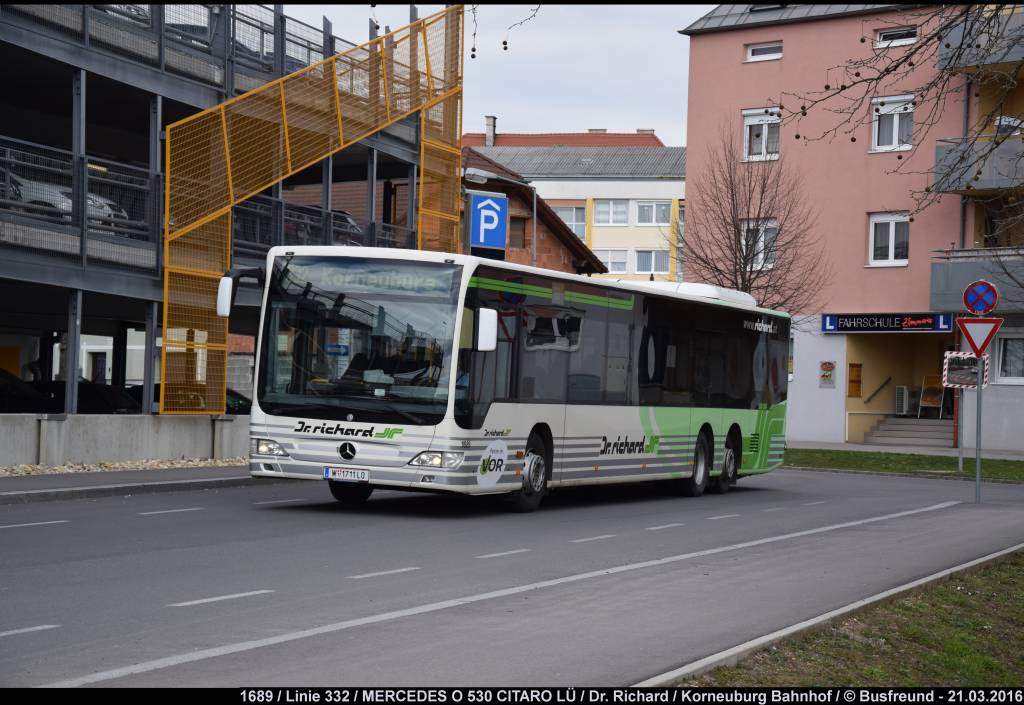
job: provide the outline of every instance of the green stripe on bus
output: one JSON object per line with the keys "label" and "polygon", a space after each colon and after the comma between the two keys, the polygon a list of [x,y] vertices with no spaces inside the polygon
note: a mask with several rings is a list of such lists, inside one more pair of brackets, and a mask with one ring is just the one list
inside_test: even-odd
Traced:
{"label": "green stripe on bus", "polygon": [[482,277],[471,277],[467,286],[484,289],[512,293],[547,297],[550,299],[553,291],[549,288],[509,282]]}
{"label": "green stripe on bus", "polygon": [[565,293],[565,300],[569,301],[625,310],[633,310],[635,299],[632,295],[627,299],[621,299],[609,297],[598,296],[577,292],[570,291]]}
{"label": "green stripe on bus", "polygon": [[[550,299],[553,291],[549,288],[498,280],[484,277],[471,277],[467,286],[488,290],[525,295],[542,296]],[[635,297],[631,295],[628,299],[593,295],[580,292],[567,291],[565,295],[565,301],[588,304],[623,310],[633,310],[635,302]]]}

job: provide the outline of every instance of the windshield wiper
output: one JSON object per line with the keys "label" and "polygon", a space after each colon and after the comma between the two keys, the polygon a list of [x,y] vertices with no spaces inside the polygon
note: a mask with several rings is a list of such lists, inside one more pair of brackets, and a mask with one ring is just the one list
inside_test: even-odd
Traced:
{"label": "windshield wiper", "polygon": [[[315,403],[311,404],[297,404],[286,406],[275,407],[268,413],[277,414],[286,414],[313,410],[335,412],[339,414],[346,412],[377,412],[375,408],[359,408],[343,407],[331,404]],[[417,425],[424,425],[424,420],[417,415],[401,409],[378,398],[366,397],[332,395],[332,398],[372,402],[377,406],[401,416]]]}
{"label": "windshield wiper", "polygon": [[346,410],[336,405],[324,404],[297,404],[299,405],[279,406],[275,406],[267,413],[276,414],[285,414],[312,410],[338,412],[340,413]]}

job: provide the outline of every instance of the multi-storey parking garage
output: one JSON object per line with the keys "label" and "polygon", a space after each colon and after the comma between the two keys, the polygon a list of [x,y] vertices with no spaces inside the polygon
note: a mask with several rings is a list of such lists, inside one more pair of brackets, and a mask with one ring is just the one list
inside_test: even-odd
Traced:
{"label": "multi-storey parking garage", "polygon": [[[0,5],[0,59],[10,68],[0,120],[0,413],[26,415],[9,421],[0,432],[7,453],[0,463],[60,462],[91,413],[148,414],[159,404],[164,278],[165,138],[168,125],[355,47],[353,43],[335,36],[328,21],[315,28],[285,15],[282,6],[188,5]],[[230,264],[259,266],[268,248],[277,244],[346,244],[416,247],[421,128],[419,112],[410,112],[406,118],[368,123],[359,140],[338,151],[327,150],[302,171],[282,170],[288,176],[230,204]],[[242,287],[226,348],[228,385],[248,392],[257,299],[255,288]],[[228,453],[232,448],[221,427],[207,419],[181,419],[182,454]],[[367,101],[387,87],[399,75],[386,38],[378,43],[382,69],[375,85],[358,84]],[[298,206],[285,201],[293,186],[321,184],[320,204]],[[202,352],[185,361],[195,389],[202,390],[208,373]],[[104,437],[145,433],[144,427],[122,428],[106,427]],[[446,40],[461,48],[459,22],[444,28]],[[201,392],[197,410],[220,413],[220,394],[212,406]],[[228,393],[227,411],[244,411],[244,400]],[[345,203],[331,197],[338,183],[347,183]],[[170,419],[163,419],[164,432],[172,436]],[[407,82],[421,84],[419,72]]]}

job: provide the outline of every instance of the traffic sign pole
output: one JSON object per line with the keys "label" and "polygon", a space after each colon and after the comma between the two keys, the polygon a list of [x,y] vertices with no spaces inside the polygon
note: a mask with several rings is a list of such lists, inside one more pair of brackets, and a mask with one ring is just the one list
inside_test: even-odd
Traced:
{"label": "traffic sign pole", "polygon": [[985,360],[983,355],[978,360],[978,372],[976,424],[976,486],[975,501],[977,505],[981,500],[981,445],[982,423],[982,393],[984,385],[983,382],[985,378]]}
{"label": "traffic sign pole", "polygon": [[978,359],[977,367],[976,428],[976,472],[975,503],[981,503],[981,450],[982,428],[982,402],[986,363],[984,355],[986,349],[1004,321],[1000,318],[982,318],[996,309],[999,299],[998,289],[992,284],[984,280],[978,280],[968,285],[963,292],[963,303],[968,312],[977,317],[973,319],[958,319],[956,323]]}
{"label": "traffic sign pole", "polygon": [[958,399],[957,415],[956,416],[958,456],[958,476],[962,476],[963,472],[963,463],[964,459],[963,448],[963,437],[964,439],[962,412],[963,406],[963,389],[957,389]]}

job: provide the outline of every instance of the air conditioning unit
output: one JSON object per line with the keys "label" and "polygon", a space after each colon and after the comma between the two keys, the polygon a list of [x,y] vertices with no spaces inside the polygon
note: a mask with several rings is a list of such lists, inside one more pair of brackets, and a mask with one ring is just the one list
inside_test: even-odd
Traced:
{"label": "air conditioning unit", "polygon": [[911,413],[910,404],[910,395],[908,386],[904,385],[898,385],[895,387],[896,397],[896,414],[902,416],[908,415]]}

